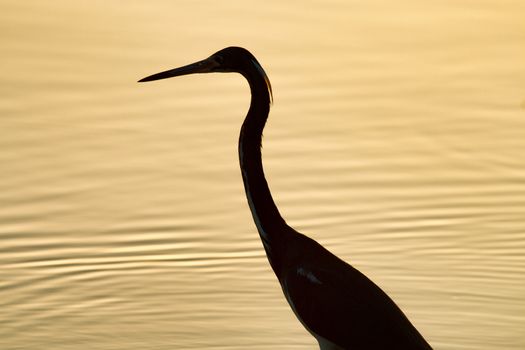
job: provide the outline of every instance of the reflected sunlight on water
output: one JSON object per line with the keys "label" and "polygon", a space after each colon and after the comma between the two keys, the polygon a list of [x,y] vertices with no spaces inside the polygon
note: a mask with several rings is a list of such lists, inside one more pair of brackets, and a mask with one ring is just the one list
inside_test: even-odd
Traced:
{"label": "reflected sunlight on water", "polygon": [[524,5],[517,2],[462,1],[434,3],[372,1],[286,2],[212,2],[170,1],[116,3],[97,1],[88,3],[17,1],[5,0],[0,17],[2,52],[0,172],[0,349],[234,349],[315,348],[314,340],[294,318],[268,265],[246,203],[237,162],[237,133],[249,102],[249,91],[242,77],[234,75],[197,76],[145,86],[134,83],[143,76],[194,61],[232,44],[247,47],[259,58],[272,82],[275,100],[264,140],[265,172],[281,212],[293,227],[311,236],[370,277],[396,301],[435,349],[523,349],[525,345],[525,136],[525,50]]}

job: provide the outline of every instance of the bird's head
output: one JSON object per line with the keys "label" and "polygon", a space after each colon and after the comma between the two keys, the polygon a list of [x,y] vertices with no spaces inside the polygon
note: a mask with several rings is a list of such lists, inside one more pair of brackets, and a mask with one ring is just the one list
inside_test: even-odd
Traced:
{"label": "bird's head", "polygon": [[143,82],[168,78],[178,76],[199,73],[228,72],[236,72],[244,74],[248,64],[255,64],[260,67],[254,56],[250,52],[243,48],[237,47],[228,47],[217,52],[205,59],[188,65],[151,75],[138,81]]}
{"label": "bird's head", "polygon": [[239,47],[228,47],[215,53],[206,59],[184,66],[177,68],[154,74],[139,80],[139,82],[144,82],[197,73],[230,72],[236,72],[245,76],[249,81],[258,77],[266,87],[268,91],[270,102],[273,100],[271,85],[269,79],[261,66],[253,55],[246,49]]}

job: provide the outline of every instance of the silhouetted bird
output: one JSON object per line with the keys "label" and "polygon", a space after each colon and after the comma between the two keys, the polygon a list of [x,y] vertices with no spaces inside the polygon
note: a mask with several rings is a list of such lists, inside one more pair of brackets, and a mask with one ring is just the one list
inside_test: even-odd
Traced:
{"label": "silhouetted bird", "polygon": [[357,270],[331,253],[315,241],[289,227],[280,214],[273,200],[264,175],[261,156],[262,133],[269,113],[272,95],[270,82],[262,67],[251,53],[245,49],[237,47],[228,47],[199,62],[145,77],[142,82],[195,73],[228,72],[238,72],[248,80],[251,91],[251,103],[240,132],[239,155],[243,181],[249,205],[270,264],[280,283],[285,296],[295,314],[304,326],[318,341],[321,349],[376,350],[398,349],[403,350],[432,349],[394,302],[378,286]]}

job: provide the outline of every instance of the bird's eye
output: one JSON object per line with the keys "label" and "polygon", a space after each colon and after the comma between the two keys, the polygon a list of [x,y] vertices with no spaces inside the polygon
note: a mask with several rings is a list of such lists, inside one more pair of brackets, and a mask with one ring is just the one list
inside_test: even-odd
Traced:
{"label": "bird's eye", "polygon": [[219,55],[215,57],[216,62],[220,64],[223,64],[224,62],[224,57]]}

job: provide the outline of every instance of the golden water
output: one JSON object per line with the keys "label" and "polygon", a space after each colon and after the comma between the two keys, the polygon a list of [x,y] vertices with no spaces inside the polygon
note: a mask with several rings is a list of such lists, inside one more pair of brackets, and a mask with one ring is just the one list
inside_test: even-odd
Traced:
{"label": "golden water", "polygon": [[236,154],[237,132],[250,100],[247,85],[241,76],[231,74],[199,75],[146,84],[134,83],[143,76],[198,60],[228,45],[246,46],[258,57],[273,83],[275,102],[264,138],[264,161],[268,180],[283,215],[293,227],[311,236],[371,277],[396,301],[435,349],[525,349],[525,1],[275,1],[3,1],[0,5],[1,70],[0,101],[0,349],[315,349],[316,343],[293,316],[268,265],[245,200]]}

